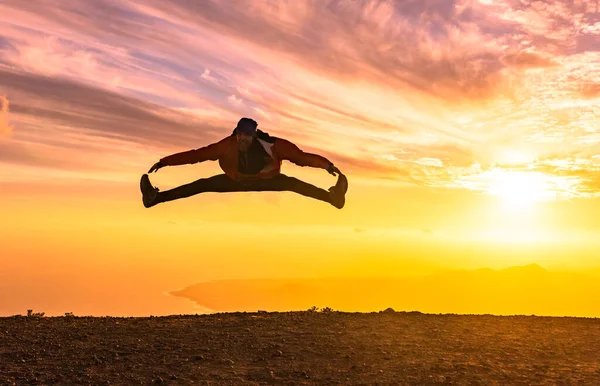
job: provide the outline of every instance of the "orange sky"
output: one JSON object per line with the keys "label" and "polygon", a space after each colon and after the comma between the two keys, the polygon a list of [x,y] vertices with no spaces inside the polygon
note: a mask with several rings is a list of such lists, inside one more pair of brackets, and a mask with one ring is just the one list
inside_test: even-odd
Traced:
{"label": "orange sky", "polygon": [[[207,309],[165,292],[212,280],[266,278],[393,277],[487,267],[498,269],[535,263],[552,272],[573,271],[593,276],[600,276],[600,205],[600,72],[600,18],[598,1],[537,2],[466,0],[327,2],[207,1],[201,3],[149,1],[46,1],[36,2],[9,1],[0,3],[0,213],[5,221],[0,222],[0,315],[24,314],[29,307],[49,314],[138,315],[203,312]],[[145,209],[141,203],[138,177],[162,156],[207,145],[228,135],[242,115],[256,119],[261,129],[330,159],[349,177],[350,185],[344,210],[290,193],[205,194]],[[216,162],[160,169],[150,180],[162,190],[221,172]],[[327,189],[336,180],[324,171],[285,163],[282,171]],[[589,310],[592,299],[578,298],[571,313],[600,314],[600,308]]]}

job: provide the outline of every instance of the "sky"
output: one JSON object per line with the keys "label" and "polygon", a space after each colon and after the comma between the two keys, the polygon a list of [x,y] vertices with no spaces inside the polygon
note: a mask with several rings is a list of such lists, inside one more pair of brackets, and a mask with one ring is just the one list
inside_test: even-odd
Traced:
{"label": "sky", "polygon": [[[596,0],[532,1],[519,0],[323,1],[158,1],[4,0],[0,2],[0,214],[0,316],[24,313],[31,308],[51,314],[138,315],[208,312],[206,306],[169,293],[209,281],[285,278],[394,277],[486,268],[497,270],[536,264],[551,272],[573,272],[600,277],[600,204],[600,2]],[[138,178],[163,156],[208,145],[229,135],[240,117],[253,117],[263,131],[292,141],[305,151],[325,155],[350,179],[344,209],[288,192],[206,194],[143,208]],[[222,172],[215,161],[165,168],[149,176],[162,191]],[[326,189],[337,181],[324,170],[297,166],[285,161],[282,171]],[[585,298],[577,300],[587,315],[599,312]],[[224,296],[238,296],[233,289]]]}

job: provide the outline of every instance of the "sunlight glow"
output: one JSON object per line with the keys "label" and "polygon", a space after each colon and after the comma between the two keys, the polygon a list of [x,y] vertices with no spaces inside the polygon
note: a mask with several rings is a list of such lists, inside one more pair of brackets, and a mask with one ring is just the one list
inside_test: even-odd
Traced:
{"label": "sunlight glow", "polygon": [[525,164],[533,162],[536,158],[534,156],[525,152],[510,150],[511,151],[506,151],[499,156],[499,160],[503,163],[515,165],[518,164]]}
{"label": "sunlight glow", "polygon": [[553,190],[548,177],[542,173],[534,172],[511,171],[501,170],[493,170],[490,174],[490,181],[488,193],[501,197],[508,207],[514,209],[521,209],[530,206],[535,202],[556,199],[556,191]]}

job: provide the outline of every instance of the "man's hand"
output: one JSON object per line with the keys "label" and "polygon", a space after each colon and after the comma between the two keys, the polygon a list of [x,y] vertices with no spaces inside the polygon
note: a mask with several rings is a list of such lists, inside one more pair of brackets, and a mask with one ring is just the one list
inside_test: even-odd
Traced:
{"label": "man's hand", "polygon": [[327,170],[328,172],[334,176],[336,176],[336,173],[341,174],[342,174],[340,170],[332,163]]}
{"label": "man's hand", "polygon": [[159,161],[152,166],[148,172],[149,173],[153,172],[154,171],[159,171],[157,170],[161,168],[165,165],[162,165],[160,161]]}

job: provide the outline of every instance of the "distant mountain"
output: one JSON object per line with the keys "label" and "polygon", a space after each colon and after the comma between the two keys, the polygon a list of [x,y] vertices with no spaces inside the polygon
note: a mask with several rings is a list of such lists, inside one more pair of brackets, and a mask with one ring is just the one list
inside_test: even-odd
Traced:
{"label": "distant mountain", "polygon": [[418,277],[370,278],[270,279],[236,280],[225,280],[200,283],[170,293],[195,301],[200,305],[216,311],[255,311],[260,309],[270,311],[305,310],[312,306],[327,307],[342,311],[377,311],[390,307],[399,310],[436,313],[487,314],[527,314],[561,316],[600,316],[600,283],[596,277],[590,275],[549,271],[536,264],[532,264],[496,270],[485,268],[474,270],[457,270]]}

